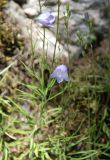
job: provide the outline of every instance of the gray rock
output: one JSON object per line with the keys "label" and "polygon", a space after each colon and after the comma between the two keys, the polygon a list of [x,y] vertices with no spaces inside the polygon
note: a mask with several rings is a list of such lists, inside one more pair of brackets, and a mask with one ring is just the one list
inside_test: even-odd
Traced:
{"label": "gray rock", "polygon": [[[43,50],[44,33],[44,29],[38,26],[37,22],[35,20],[35,22],[30,19],[26,17],[24,12],[16,3],[12,2],[11,1],[8,5],[8,9],[7,7],[6,12],[9,16],[10,15],[9,19],[14,25],[15,23],[17,28],[18,27],[21,31],[22,34],[25,38],[25,49],[24,54],[30,54],[32,50],[31,51],[32,47],[31,44],[35,45],[34,50],[36,56],[40,56],[42,54]],[[53,57],[54,52],[54,48],[56,40],[56,38],[55,36],[49,29],[45,28],[45,46],[44,51],[45,49],[45,54],[47,54],[48,60],[51,61]],[[64,59],[66,64],[68,61],[68,52],[64,49],[63,45],[58,42],[56,46],[56,59],[60,59],[62,62]],[[32,44],[31,42],[32,39]]]}
{"label": "gray rock", "polygon": [[[63,57],[68,57],[68,51],[71,56],[75,56],[78,57],[78,56],[81,52],[81,48],[84,48],[78,42],[78,36],[77,34],[79,30],[82,35],[84,34],[88,34],[87,37],[84,37],[84,43],[88,43],[88,39],[92,37],[94,37],[93,36],[89,28],[88,23],[87,25],[88,20],[92,22],[95,30],[94,34],[99,35],[106,36],[107,29],[108,25],[108,23],[107,19],[104,14],[105,8],[105,0],[60,0],[61,6],[60,4],[59,31],[59,43],[57,44],[57,48],[56,50],[57,56]],[[32,17],[37,17],[42,12],[50,10],[54,11],[54,15],[55,15],[57,20],[58,14],[57,12],[58,8],[57,4],[58,6],[57,0],[27,0],[27,3],[22,6],[22,8],[19,8],[16,3],[12,2],[9,2],[9,6],[7,9],[7,11],[11,18],[16,20],[17,24],[21,29],[23,34],[26,38],[27,43],[26,44],[28,49],[29,37],[30,25],[32,21],[33,27],[32,29],[33,33],[33,43],[37,42],[36,49],[35,47],[36,53],[41,53],[43,44],[43,38],[42,33],[43,35],[43,29],[39,27]],[[48,56],[52,58],[53,54],[54,46],[56,40],[55,36],[57,28],[56,22],[53,28],[48,29],[44,30],[46,31],[46,44],[45,51],[48,47],[48,52],[47,50]],[[70,3],[70,10],[71,14],[68,23],[68,30],[69,40],[67,40],[67,33],[65,25],[64,16],[66,12],[66,4]],[[39,7],[39,3],[40,1],[40,5]],[[68,46],[67,44],[68,41]],[[28,27],[28,31],[27,30]]]}
{"label": "gray rock", "polygon": [[27,16],[31,18],[35,17],[38,13],[36,9],[37,8],[25,8],[24,11]]}
{"label": "gray rock", "polygon": [[45,6],[53,6],[57,4],[59,2],[56,0],[57,1],[50,0],[46,0],[44,3]]}

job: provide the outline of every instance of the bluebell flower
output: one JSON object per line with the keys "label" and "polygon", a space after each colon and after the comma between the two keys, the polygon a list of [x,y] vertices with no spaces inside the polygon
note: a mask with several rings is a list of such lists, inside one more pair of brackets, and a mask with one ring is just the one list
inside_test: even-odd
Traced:
{"label": "bluebell flower", "polygon": [[68,73],[67,66],[62,64],[62,65],[57,66],[50,76],[50,78],[56,78],[57,82],[60,83],[64,80],[67,81],[68,81]]}
{"label": "bluebell flower", "polygon": [[55,16],[51,13],[53,12],[49,11],[44,13],[43,13],[39,15],[37,19],[39,24],[42,26],[48,27],[52,27],[52,26],[55,21]]}

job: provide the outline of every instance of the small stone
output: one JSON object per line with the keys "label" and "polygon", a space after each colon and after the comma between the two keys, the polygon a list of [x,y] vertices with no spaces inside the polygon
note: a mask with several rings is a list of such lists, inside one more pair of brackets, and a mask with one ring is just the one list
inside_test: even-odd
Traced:
{"label": "small stone", "polygon": [[33,8],[28,8],[24,9],[25,14],[30,17],[33,17],[37,15],[37,10]]}
{"label": "small stone", "polygon": [[69,0],[61,0],[59,1],[63,4],[69,3],[71,1]]}
{"label": "small stone", "polygon": [[53,6],[57,4],[59,2],[52,0],[47,0],[49,1],[45,1],[44,5],[48,6],[46,5],[50,6]]}

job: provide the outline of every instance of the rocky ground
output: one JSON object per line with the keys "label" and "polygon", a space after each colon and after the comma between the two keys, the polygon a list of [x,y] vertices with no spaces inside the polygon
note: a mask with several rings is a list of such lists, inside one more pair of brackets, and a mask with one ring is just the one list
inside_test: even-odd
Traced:
{"label": "rocky ground", "polygon": [[[103,0],[60,0],[59,27],[59,42],[57,45],[56,53],[58,57],[62,60],[64,56],[67,60],[68,54],[72,53],[71,54],[71,56],[75,56],[77,57],[82,51],[83,48],[84,50],[85,45],[89,47],[89,42],[95,43],[95,47],[97,47],[98,43],[106,36],[107,32],[107,17],[106,13],[107,5],[107,1]],[[12,1],[14,0],[10,0],[7,5],[5,11],[8,16],[8,20],[21,30],[22,35],[25,37],[25,43],[26,51],[30,52],[30,33],[32,30],[32,38],[33,44],[37,43],[35,50],[36,54],[41,53],[42,49],[43,29],[39,27],[37,22],[37,18],[41,11],[42,12],[49,11],[49,10],[53,11],[57,22],[58,12],[57,14],[58,6],[58,1],[46,0],[41,0],[40,3],[41,7],[39,7],[39,1],[37,0],[26,0],[22,1],[18,0]],[[46,48],[48,55],[48,57],[52,57],[54,48],[54,45],[56,40],[55,36],[56,32],[56,22],[53,27],[49,29],[46,29],[46,45],[45,50]],[[66,12],[66,7],[68,2],[69,4],[69,9],[71,14],[70,15],[68,25],[68,35],[69,39],[68,43],[69,47],[69,51],[68,52],[67,41],[67,35],[65,25],[64,16]],[[81,42],[81,37],[83,37],[83,42]],[[49,46],[47,50],[47,48],[47,45]]]}
{"label": "rocky ground", "polygon": [[[30,81],[30,78],[26,78],[26,74],[22,65],[21,66],[21,61],[25,62],[26,65],[31,66],[32,61],[30,60],[32,57],[32,44],[35,44],[34,51],[35,55],[34,60],[34,65],[37,71],[40,61],[40,55],[42,51],[43,41],[43,28],[40,27],[37,22],[37,17],[40,13],[39,1],[35,0],[22,0],[24,1],[16,0],[9,0],[5,5],[1,6],[1,13],[0,11],[1,20],[0,31],[1,29],[0,37],[1,41],[0,42],[0,70],[4,69],[8,65],[13,62],[15,63],[11,70],[5,79],[9,87],[6,88],[4,82],[1,92],[3,95],[12,93],[17,86],[20,80],[23,81],[25,80],[26,82]],[[90,47],[89,41],[91,42],[94,49],[100,48],[100,44],[107,36],[107,15],[106,13],[107,5],[104,0],[84,0],[78,1],[74,0],[60,0],[60,9],[59,32],[60,37],[58,44],[57,42],[56,54],[61,63],[68,63],[68,54],[70,54],[72,58],[71,59],[71,64],[76,63],[75,59],[79,57],[84,50],[88,51]],[[55,36],[56,32],[56,21],[53,28],[45,29],[46,34],[46,38],[45,42],[46,46],[45,49],[47,53],[48,60],[50,63],[54,50],[54,45],[56,40]],[[41,0],[41,10],[42,12],[46,11],[51,10],[53,11],[57,22],[57,15],[58,17],[57,10],[58,2],[50,0]],[[64,23],[64,14],[66,10],[67,3],[71,4],[69,8],[71,14],[69,18],[68,28],[69,42],[68,40],[69,50],[67,44],[67,36]],[[102,42],[102,50],[104,50],[103,47],[104,44]],[[10,91],[10,86],[13,88]]]}

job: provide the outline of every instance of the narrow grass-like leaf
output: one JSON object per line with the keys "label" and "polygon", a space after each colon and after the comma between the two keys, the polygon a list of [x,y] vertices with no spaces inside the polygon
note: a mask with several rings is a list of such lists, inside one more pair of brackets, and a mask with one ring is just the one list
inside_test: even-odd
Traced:
{"label": "narrow grass-like leaf", "polygon": [[9,68],[13,65],[14,65],[15,62],[12,63],[4,69],[1,71],[0,70],[0,75],[4,74],[7,70],[8,71]]}

